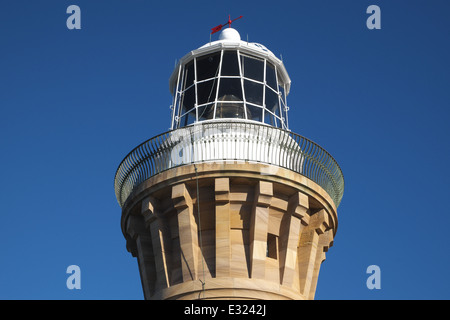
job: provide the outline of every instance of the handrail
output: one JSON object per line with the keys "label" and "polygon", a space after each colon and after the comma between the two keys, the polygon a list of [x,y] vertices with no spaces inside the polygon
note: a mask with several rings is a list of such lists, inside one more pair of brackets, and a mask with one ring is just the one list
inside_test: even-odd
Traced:
{"label": "handrail", "polygon": [[214,121],[210,122],[199,122],[193,125],[166,132],[156,136],[144,142],[132,150],[121,162],[116,172],[114,181],[116,197],[121,207],[128,197],[136,187],[149,178],[168,169],[189,164],[210,161],[243,160],[270,164],[292,170],[310,179],[322,187],[331,196],[337,208],[342,198],[344,189],[344,179],[343,174],[337,162],[327,151],[309,139],[292,132],[257,123],[240,121]]}

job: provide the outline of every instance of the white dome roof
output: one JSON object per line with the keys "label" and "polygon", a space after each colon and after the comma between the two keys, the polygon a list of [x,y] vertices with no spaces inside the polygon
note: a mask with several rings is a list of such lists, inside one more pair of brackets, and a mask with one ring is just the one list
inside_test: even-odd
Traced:
{"label": "white dome roof", "polygon": [[240,41],[241,39],[239,32],[235,29],[231,28],[226,28],[221,32],[219,36],[219,40],[226,41],[226,40],[231,41]]}

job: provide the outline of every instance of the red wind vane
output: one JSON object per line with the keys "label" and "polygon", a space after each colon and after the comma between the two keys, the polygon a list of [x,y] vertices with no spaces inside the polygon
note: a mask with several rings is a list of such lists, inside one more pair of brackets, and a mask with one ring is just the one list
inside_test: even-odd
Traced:
{"label": "red wind vane", "polygon": [[211,34],[213,34],[221,30],[224,26],[229,25],[229,27],[231,27],[231,23],[243,17],[244,16],[239,16],[239,17],[232,20],[231,19],[229,14],[229,18],[227,23],[223,24],[221,24],[211,29]]}

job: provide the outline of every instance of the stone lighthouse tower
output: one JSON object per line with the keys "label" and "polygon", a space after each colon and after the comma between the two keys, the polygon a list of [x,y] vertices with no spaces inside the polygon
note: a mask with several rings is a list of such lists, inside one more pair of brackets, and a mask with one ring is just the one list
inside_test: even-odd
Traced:
{"label": "stone lighthouse tower", "polygon": [[173,95],[171,130],[145,141],[130,152],[120,164],[115,177],[115,192],[122,210],[121,225],[127,249],[137,259],[145,299],[314,299],[319,271],[328,249],[332,246],[338,225],[337,208],[343,195],[344,184],[343,175],[338,164],[330,154],[317,144],[289,130],[287,98],[290,88],[290,78],[282,62],[262,44],[243,41],[234,28],[226,28],[220,34],[219,39],[190,52],[180,59],[170,79],[170,89]]}

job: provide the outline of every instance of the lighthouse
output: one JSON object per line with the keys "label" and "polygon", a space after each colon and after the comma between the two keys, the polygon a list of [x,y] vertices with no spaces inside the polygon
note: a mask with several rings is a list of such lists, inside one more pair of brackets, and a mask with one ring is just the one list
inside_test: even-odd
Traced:
{"label": "lighthouse", "polygon": [[313,141],[291,131],[288,121],[288,97],[291,81],[283,62],[262,44],[242,40],[240,33],[230,26],[221,30],[218,39],[189,52],[179,60],[169,80],[169,88],[173,97],[170,116],[170,130],[148,140],[137,146],[120,163],[115,176],[115,191],[118,202],[122,209],[121,226],[127,249],[137,260],[145,299],[288,299],[301,300],[314,299],[321,266],[334,240],[338,224],[337,209],[343,196],[344,184],[343,174],[336,160],[323,148]]}

